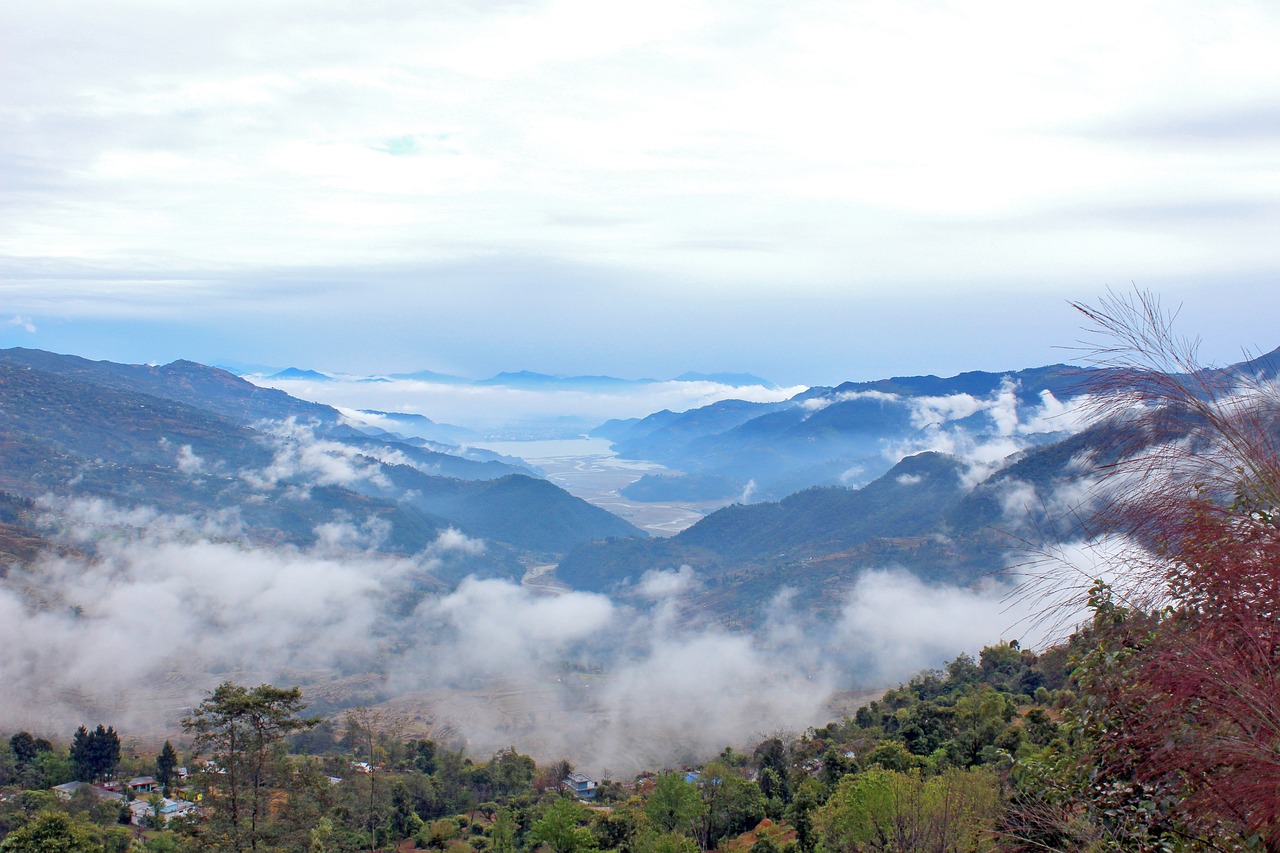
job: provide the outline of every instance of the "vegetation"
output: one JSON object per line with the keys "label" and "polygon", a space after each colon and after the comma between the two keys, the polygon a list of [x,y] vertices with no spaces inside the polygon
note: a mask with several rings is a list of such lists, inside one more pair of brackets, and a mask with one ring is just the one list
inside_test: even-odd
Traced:
{"label": "vegetation", "polygon": [[258,849],[267,819],[267,792],[287,776],[280,760],[280,744],[289,733],[317,725],[318,719],[302,719],[297,716],[304,706],[299,688],[285,689],[264,685],[250,689],[226,681],[212,692],[183,724],[183,728],[194,735],[194,748],[200,752],[210,751],[213,772],[206,774],[205,790],[221,804],[212,812],[220,818],[215,826],[222,839],[221,845],[236,851]]}
{"label": "vegetation", "polygon": [[[925,672],[845,719],[793,738],[770,737],[746,752],[728,748],[712,762],[620,782],[604,780],[592,809],[572,799],[562,784],[571,767],[564,761],[542,767],[512,747],[500,750],[483,763],[435,741],[401,737],[394,722],[363,708],[346,717],[338,738],[331,725],[304,718],[298,690],[222,684],[187,719],[190,780],[173,782],[171,794],[201,800],[200,818],[134,833],[135,847],[154,850],[275,850],[330,851],[384,850],[399,842],[450,853],[591,853],[688,853],[719,848],[767,853],[893,849],[977,850],[991,847],[1016,756],[1029,756],[1058,735],[1054,703],[1070,702],[1069,677],[1062,650],[1038,655],[1010,644],[985,649],[977,661],[963,655],[943,670]],[[31,787],[20,781],[16,758],[0,755],[0,783],[12,796],[0,810],[0,831],[19,840],[54,827],[86,850],[106,850],[103,833],[122,819],[119,806],[91,811],[78,801],[53,799],[46,789],[75,775],[68,748],[49,744],[48,753],[63,756],[64,777],[39,777]],[[168,749],[153,757],[120,763],[122,774],[158,767]],[[13,736],[24,749],[30,734]]]}
{"label": "vegetation", "polygon": [[120,759],[120,739],[113,727],[105,727],[100,723],[92,733],[83,726],[79,727],[74,736],[68,755],[75,767],[77,780],[91,782],[113,778]]}
{"label": "vegetation", "polygon": [[1124,538],[1128,548],[1108,579],[1045,570],[1030,578],[1027,595],[1076,589],[1089,617],[1061,644],[1037,652],[1004,642],[917,675],[846,717],[795,737],[772,736],[744,751],[730,747],[704,764],[600,783],[594,805],[577,802],[563,783],[572,769],[565,760],[541,767],[513,746],[478,761],[444,743],[404,737],[394,722],[362,708],[340,724],[305,718],[299,690],[223,683],[187,719],[187,765],[197,773],[171,793],[200,800],[198,817],[127,831],[119,825],[130,813],[85,787],[66,800],[48,790],[62,783],[150,769],[165,777],[181,756],[171,744],[148,758],[122,758],[114,727],[80,728],[69,745],[16,731],[0,743],[0,851],[221,850],[342,851],[408,849],[462,853],[860,853],[867,851],[1169,851],[1280,851],[1280,410],[1268,385],[1241,388],[1240,375],[1198,369],[1193,347],[1173,337],[1156,301],[1141,296],[1083,311],[1117,344],[1101,353],[1109,384],[1098,391],[1099,417],[1110,423],[1105,510],[1094,522],[1094,532]]}

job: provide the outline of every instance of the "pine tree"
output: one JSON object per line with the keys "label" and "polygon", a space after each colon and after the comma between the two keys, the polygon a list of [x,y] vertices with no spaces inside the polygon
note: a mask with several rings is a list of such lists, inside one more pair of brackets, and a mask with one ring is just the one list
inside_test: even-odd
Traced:
{"label": "pine tree", "polygon": [[206,783],[214,793],[219,816],[226,830],[228,845],[235,851],[258,850],[267,817],[265,792],[276,770],[278,746],[287,734],[318,725],[319,719],[303,719],[297,715],[305,707],[298,687],[286,689],[264,684],[252,689],[226,681],[208,695],[192,716],[181,721],[185,730],[195,735],[195,749],[210,750],[220,772],[206,774]]}
{"label": "pine tree", "polygon": [[178,762],[178,756],[171,742],[166,740],[161,751],[156,760],[156,778],[164,788],[168,788],[175,768]]}

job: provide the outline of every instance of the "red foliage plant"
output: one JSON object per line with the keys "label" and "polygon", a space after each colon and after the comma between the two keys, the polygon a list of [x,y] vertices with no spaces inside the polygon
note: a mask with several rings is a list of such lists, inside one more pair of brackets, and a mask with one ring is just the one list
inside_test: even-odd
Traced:
{"label": "red foliage plant", "polygon": [[1149,293],[1117,298],[1114,294],[1097,308],[1076,305],[1110,344],[1095,350],[1101,383],[1092,396],[1097,417],[1114,426],[1113,462],[1105,470],[1110,500],[1097,521],[1143,545],[1146,558],[1126,563],[1122,588],[1129,619],[1117,620],[1106,642],[1115,653],[1086,686],[1100,706],[1099,758],[1108,770],[1156,790],[1174,792],[1181,817],[1212,837],[1214,826],[1257,838],[1270,850],[1280,851],[1280,515],[1280,411],[1275,382],[1263,373],[1200,368],[1194,343],[1173,337],[1171,319]]}

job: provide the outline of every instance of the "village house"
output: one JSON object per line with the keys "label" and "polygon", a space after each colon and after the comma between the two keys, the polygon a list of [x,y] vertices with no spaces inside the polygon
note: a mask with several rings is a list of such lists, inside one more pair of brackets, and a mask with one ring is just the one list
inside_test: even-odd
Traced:
{"label": "village house", "polygon": [[155,792],[159,786],[157,780],[150,776],[143,776],[130,779],[128,783],[128,787],[135,795],[140,794],[147,794]]}
{"label": "village house", "polygon": [[78,781],[74,781],[53,787],[52,790],[59,799],[69,800],[82,788],[88,788],[97,800],[101,801],[122,802],[126,799],[124,795],[116,791],[109,790],[105,787]]}
{"label": "village house", "polygon": [[597,782],[584,774],[576,773],[570,773],[563,782],[563,788],[577,798],[585,800],[595,798]]}
{"label": "village house", "polygon": [[[196,804],[188,801],[163,798],[160,807],[160,815],[163,823],[167,825],[172,818],[195,813],[197,809]],[[154,813],[153,807],[149,801],[139,799],[130,803],[131,821],[134,825],[146,827],[152,823],[151,819]]]}

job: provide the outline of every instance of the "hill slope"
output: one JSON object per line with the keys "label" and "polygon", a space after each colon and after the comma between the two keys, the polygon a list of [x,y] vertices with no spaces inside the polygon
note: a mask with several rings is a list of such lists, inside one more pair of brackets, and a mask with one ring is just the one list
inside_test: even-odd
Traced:
{"label": "hill slope", "polygon": [[[558,553],[598,537],[641,535],[631,525],[543,481],[495,469],[493,480],[464,480],[427,473],[443,454],[345,430],[333,437],[296,422],[297,415],[311,413],[340,428],[333,410],[250,385],[224,372],[189,363],[153,368],[84,361],[30,350],[0,358],[0,488],[24,498],[104,498],[123,507],[154,506],[170,513],[234,512],[251,541],[307,545],[316,541],[318,528],[337,519],[360,525],[377,518],[388,530],[381,547],[400,553],[420,552],[448,526],[495,543],[486,560],[505,574],[518,573],[511,549]],[[268,412],[287,416],[283,423],[258,419]],[[450,458],[449,464],[479,466],[488,464]],[[164,390],[165,397],[137,390],[143,387]],[[201,401],[202,408],[177,400],[180,396]],[[212,400],[202,399],[200,389],[212,389]],[[243,422],[258,417],[256,430]]]}

